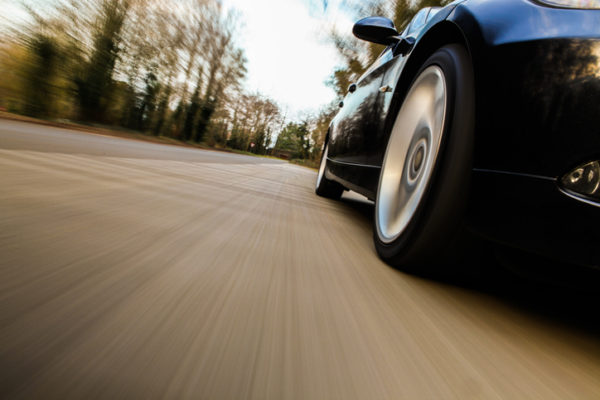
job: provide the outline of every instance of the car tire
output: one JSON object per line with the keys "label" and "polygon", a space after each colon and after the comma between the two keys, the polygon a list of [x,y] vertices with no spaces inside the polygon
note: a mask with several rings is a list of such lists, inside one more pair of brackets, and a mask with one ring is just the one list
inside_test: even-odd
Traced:
{"label": "car tire", "polygon": [[388,263],[405,271],[422,275],[451,275],[458,264],[463,263],[468,250],[466,230],[463,225],[467,202],[473,155],[475,97],[472,61],[463,45],[452,44],[440,48],[429,57],[417,72],[398,111],[389,138],[380,176],[376,199],[374,233],[375,247],[380,257]]}
{"label": "car tire", "polygon": [[328,144],[326,143],[322,153],[320,165],[315,187],[315,193],[320,196],[332,199],[339,199],[341,196],[344,190],[343,186],[336,182],[331,180],[326,177],[327,168],[327,164]]}

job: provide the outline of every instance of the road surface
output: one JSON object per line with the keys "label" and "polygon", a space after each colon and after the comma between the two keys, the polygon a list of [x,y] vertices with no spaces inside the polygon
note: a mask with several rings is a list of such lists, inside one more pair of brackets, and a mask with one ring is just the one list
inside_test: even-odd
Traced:
{"label": "road surface", "polygon": [[371,241],[371,205],[351,195],[338,202],[316,197],[313,192],[314,171],[274,160],[133,141],[18,122],[0,121],[0,398],[56,398],[333,399],[600,399],[600,338],[592,322],[598,320],[598,309],[587,302],[574,300],[572,295],[531,286],[531,295],[515,294],[513,286],[478,283],[468,286],[420,279],[389,268],[377,258]]}

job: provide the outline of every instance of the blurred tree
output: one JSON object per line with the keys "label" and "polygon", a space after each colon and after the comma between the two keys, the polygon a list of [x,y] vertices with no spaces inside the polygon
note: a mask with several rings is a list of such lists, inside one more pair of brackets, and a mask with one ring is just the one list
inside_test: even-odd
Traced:
{"label": "blurred tree", "polygon": [[200,70],[198,81],[196,87],[186,111],[185,120],[183,128],[182,135],[183,140],[188,141],[193,139],[193,133],[196,122],[198,118],[198,111],[200,108],[200,104],[199,93],[201,89],[201,85],[202,67]]}
{"label": "blurred tree", "polygon": [[310,134],[307,122],[298,123],[294,122],[289,122],[278,136],[275,146],[275,150],[287,151],[291,152],[292,158],[303,159],[308,159],[309,157],[311,147]]}
{"label": "blurred tree", "polygon": [[330,122],[337,112],[338,108],[334,102],[322,108],[319,113],[311,122],[312,127],[311,130],[311,140],[313,144],[310,155],[310,160],[319,161],[323,147],[325,138],[328,131]]}
{"label": "blurred tree", "polygon": [[144,90],[141,104],[139,108],[137,128],[141,131],[145,131],[153,120],[155,110],[157,105],[156,106],[157,95],[160,89],[160,86],[156,74],[151,70],[146,74],[145,85],[145,90]]}
{"label": "blurred tree", "polygon": [[27,44],[32,58],[24,68],[25,82],[24,93],[26,101],[25,113],[31,116],[44,118],[50,116],[50,108],[53,103],[54,93],[52,89],[53,83],[56,77],[56,64],[58,56],[58,47],[53,39],[40,33],[38,33],[29,38]]}
{"label": "blurred tree", "polygon": [[103,0],[100,7],[100,12],[97,18],[98,23],[95,28],[91,57],[88,62],[84,64],[79,77],[75,80],[80,112],[80,118],[84,120],[97,121],[105,121],[105,116],[104,112],[108,104],[113,86],[113,73],[120,48],[121,31],[130,5],[129,0]]}
{"label": "blurred tree", "polygon": [[171,96],[172,88],[168,82],[167,85],[163,85],[163,87],[159,88],[159,92],[158,96],[160,99],[155,115],[156,115],[156,121],[152,130],[152,133],[157,136],[162,134],[165,123],[167,116],[169,101]]}
{"label": "blurred tree", "polygon": [[249,151],[259,154],[266,154],[272,142],[273,131],[274,133],[281,122],[281,113],[278,105],[273,101],[258,94],[242,96],[236,103],[233,112],[231,136],[228,143],[230,147],[242,150]]}
{"label": "blurred tree", "polygon": [[253,105],[253,126],[251,134],[251,141],[255,145],[251,150],[252,152],[260,154],[265,154],[272,141],[272,132],[279,123],[280,113],[279,108],[274,102],[269,99],[263,98],[257,98]]}
{"label": "blurred tree", "polygon": [[[225,144],[229,141],[245,151],[251,141],[257,142],[254,152],[266,152],[272,140],[280,113],[275,103],[258,95],[244,95],[242,84],[247,72],[245,52],[237,45],[239,17],[234,10],[225,10],[220,0],[181,0],[170,2],[159,0],[50,0],[42,5],[35,0],[22,0],[31,18],[22,24],[15,23],[10,33],[23,39],[15,43],[15,48],[27,55],[14,69],[25,84],[19,90],[9,89],[11,84],[0,78],[0,93],[15,93],[14,108],[23,113],[25,103],[32,105],[26,111],[32,114],[116,124],[132,129],[189,140]],[[0,53],[0,69],[16,66],[8,60],[8,52]],[[9,101],[0,99],[4,105]]]}
{"label": "blurred tree", "polygon": [[28,65],[28,61],[30,56],[28,49],[15,42],[0,41],[0,106],[11,112],[20,113],[24,113],[24,87],[27,83],[24,75],[24,69]]}
{"label": "blurred tree", "polygon": [[[342,33],[331,31],[330,37],[342,58],[344,64],[335,69],[327,82],[335,91],[340,98],[346,95],[349,84],[356,81],[375,60],[383,50],[384,46],[359,40],[353,36],[351,32]],[[387,16],[393,20],[399,32],[402,32],[414,16],[421,8],[448,4],[452,0],[396,0],[392,1],[378,0],[347,0],[345,4],[353,18],[357,20],[366,16],[375,15]]]}
{"label": "blurred tree", "polygon": [[217,104],[215,98],[209,98],[204,100],[200,108],[200,111],[196,127],[196,134],[194,140],[197,142],[202,142],[210,122],[212,116],[215,111]]}
{"label": "blurred tree", "polygon": [[226,102],[228,89],[233,89],[239,93],[239,83],[246,75],[246,59],[242,50],[233,45],[238,16],[231,11],[224,19],[211,21],[209,25],[210,38],[207,42],[208,53],[206,58],[207,82],[201,106],[196,132],[195,140],[199,142],[203,140],[214,112]]}

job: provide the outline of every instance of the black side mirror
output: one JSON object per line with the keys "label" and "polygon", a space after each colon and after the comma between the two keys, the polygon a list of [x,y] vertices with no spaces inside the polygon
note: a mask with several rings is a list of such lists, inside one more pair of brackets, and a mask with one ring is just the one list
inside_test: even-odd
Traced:
{"label": "black side mirror", "polygon": [[398,41],[399,34],[396,29],[394,24],[389,18],[375,16],[361,19],[353,26],[353,33],[357,38],[378,44],[387,45]]}

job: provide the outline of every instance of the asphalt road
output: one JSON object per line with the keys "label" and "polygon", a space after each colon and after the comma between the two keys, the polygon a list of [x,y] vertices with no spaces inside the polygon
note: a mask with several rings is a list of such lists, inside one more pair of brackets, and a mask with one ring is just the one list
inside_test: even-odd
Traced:
{"label": "asphalt road", "polygon": [[391,269],[377,258],[371,240],[371,205],[352,195],[338,202],[317,198],[312,191],[316,172],[279,161],[133,141],[16,122],[0,121],[0,398],[36,398],[355,399],[600,399],[600,338],[593,322],[599,319],[598,307],[572,293],[496,278],[463,285],[420,279]]}

